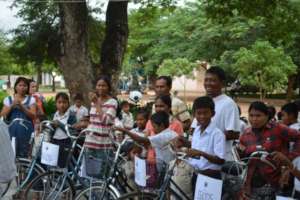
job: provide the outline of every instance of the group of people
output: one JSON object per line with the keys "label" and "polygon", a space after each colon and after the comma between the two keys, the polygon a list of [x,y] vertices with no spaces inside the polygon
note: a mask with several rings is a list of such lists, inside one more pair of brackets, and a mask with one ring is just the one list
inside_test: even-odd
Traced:
{"label": "group of people", "polygon": [[[248,125],[240,116],[240,112],[237,103],[223,92],[226,80],[225,72],[219,66],[213,66],[206,71],[204,81],[206,95],[194,99],[191,114],[184,102],[171,94],[172,84],[172,78],[168,76],[161,76],[156,79],[154,88],[156,96],[153,105],[139,109],[134,118],[130,110],[130,105],[126,100],[120,103],[111,93],[112,89],[109,77],[103,76],[96,81],[95,92],[90,92],[89,97],[91,103],[89,111],[82,104],[84,96],[77,94],[73,99],[74,105],[70,106],[69,96],[65,93],[58,93],[55,98],[57,110],[52,119],[58,122],[51,142],[60,146],[58,166],[62,167],[65,165],[66,155],[65,149],[70,146],[71,141],[59,124],[68,124],[77,129],[89,128],[84,138],[86,175],[103,179],[107,174],[114,152],[113,139],[131,138],[131,142],[126,150],[129,162],[133,162],[135,156],[143,157],[147,162],[147,188],[157,187],[166,168],[170,162],[174,162],[175,156],[172,147],[185,152],[190,159],[188,163],[177,161],[173,179],[184,192],[192,198],[195,188],[195,184],[198,173],[221,180],[223,175],[221,169],[223,165],[236,159],[233,149],[233,144],[237,143],[237,152],[241,158],[246,157],[258,150],[263,150],[271,153],[267,159],[275,165],[276,169],[270,168],[262,163],[250,162],[247,177],[240,195],[242,197],[259,195],[254,199],[260,199],[259,194],[255,194],[256,189],[270,184],[275,191],[282,190],[283,194],[290,195],[293,188],[295,188],[294,197],[300,199],[300,156],[300,140],[298,114],[299,109],[296,103],[289,103],[283,106],[280,112],[280,120],[271,115],[270,109],[265,103],[258,101],[251,103],[249,110]],[[10,127],[10,137],[16,137],[16,155],[22,157],[28,156],[29,150],[29,142],[31,134],[45,115],[42,96],[33,89],[36,82],[20,77],[16,82],[14,88],[14,95],[4,99],[4,106],[0,115],[9,121],[15,118],[25,118],[29,128],[25,130],[18,124]],[[120,132],[121,136],[114,135],[116,131]]]}

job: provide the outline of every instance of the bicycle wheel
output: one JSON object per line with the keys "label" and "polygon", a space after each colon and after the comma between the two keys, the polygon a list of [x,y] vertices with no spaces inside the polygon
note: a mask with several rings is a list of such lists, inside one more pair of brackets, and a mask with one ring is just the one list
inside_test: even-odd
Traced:
{"label": "bicycle wheel", "polygon": [[25,190],[24,195],[24,199],[27,200],[34,199],[44,200],[48,200],[73,199],[75,196],[75,191],[73,183],[70,179],[60,172],[54,171],[49,171],[38,176],[31,182],[28,185]]}
{"label": "bicycle wheel", "polygon": [[[100,200],[100,198],[104,200],[117,200],[119,195],[109,187],[106,190],[104,194],[105,195],[102,194],[104,189],[103,186],[92,186],[82,191],[77,195],[75,200]],[[103,196],[103,198],[101,198],[101,195],[104,195]]]}
{"label": "bicycle wheel", "polygon": [[17,158],[16,161],[17,174],[15,183],[18,190],[21,190],[30,182],[36,177],[41,174],[45,172],[45,171],[43,168],[43,167],[36,163],[35,164],[31,172],[30,169],[33,161],[25,158]]}
{"label": "bicycle wheel", "polygon": [[123,195],[122,196],[117,199],[119,200],[154,200],[158,198],[159,196],[157,194],[149,192],[133,192],[131,193],[130,193]]}

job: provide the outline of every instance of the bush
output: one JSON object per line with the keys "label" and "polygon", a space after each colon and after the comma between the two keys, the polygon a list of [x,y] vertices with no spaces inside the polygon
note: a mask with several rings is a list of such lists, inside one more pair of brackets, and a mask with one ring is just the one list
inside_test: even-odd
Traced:
{"label": "bush", "polygon": [[55,101],[54,97],[49,97],[51,98],[47,98],[44,104],[45,111],[47,116],[49,119],[53,116],[56,111]]}
{"label": "bush", "polygon": [[3,102],[4,98],[8,96],[8,93],[5,91],[0,91],[0,110],[2,110],[3,104]]}

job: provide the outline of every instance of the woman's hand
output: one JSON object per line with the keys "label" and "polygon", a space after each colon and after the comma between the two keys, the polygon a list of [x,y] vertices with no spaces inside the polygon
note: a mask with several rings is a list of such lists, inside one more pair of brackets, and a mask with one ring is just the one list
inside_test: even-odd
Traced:
{"label": "woman's hand", "polygon": [[88,97],[89,95],[89,100],[95,104],[97,104],[98,98],[97,94],[94,92],[89,92]]}

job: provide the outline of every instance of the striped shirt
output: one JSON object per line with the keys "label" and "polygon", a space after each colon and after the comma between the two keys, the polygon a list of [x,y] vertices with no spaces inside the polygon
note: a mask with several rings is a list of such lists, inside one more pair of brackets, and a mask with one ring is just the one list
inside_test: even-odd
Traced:
{"label": "striped shirt", "polygon": [[112,98],[109,98],[102,106],[102,112],[97,114],[95,105],[92,103],[90,111],[90,123],[88,127],[90,131],[86,136],[84,146],[88,148],[95,149],[112,149],[113,145],[110,138],[111,129],[113,125],[115,117],[116,117],[116,112],[118,104],[116,100]]}

